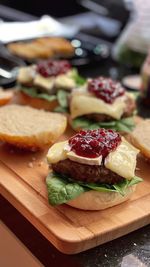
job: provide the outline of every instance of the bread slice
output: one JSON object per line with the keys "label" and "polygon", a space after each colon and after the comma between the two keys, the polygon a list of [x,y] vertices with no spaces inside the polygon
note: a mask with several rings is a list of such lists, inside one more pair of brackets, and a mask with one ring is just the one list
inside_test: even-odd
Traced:
{"label": "bread slice", "polygon": [[13,97],[13,95],[14,95],[12,91],[7,91],[0,88],[0,106],[7,104]]}
{"label": "bread slice", "polygon": [[144,156],[150,159],[150,119],[146,119],[138,123],[134,130],[133,131],[130,136],[131,141],[135,147],[137,147],[141,152]]}
{"label": "bread slice", "polygon": [[67,120],[65,116],[60,114],[35,109],[31,107],[12,104],[12,105],[5,106],[0,108],[0,141],[3,141],[25,149],[34,150],[43,149],[56,141],[61,134],[65,131],[67,124]]}

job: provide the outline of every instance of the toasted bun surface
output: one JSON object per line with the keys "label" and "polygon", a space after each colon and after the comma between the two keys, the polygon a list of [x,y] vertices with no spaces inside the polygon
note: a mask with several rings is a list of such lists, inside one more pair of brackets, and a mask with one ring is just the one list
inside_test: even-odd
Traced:
{"label": "toasted bun surface", "polygon": [[58,104],[57,100],[54,100],[50,102],[46,100],[38,98],[32,97],[28,95],[23,92],[19,91],[21,92],[18,92],[19,97],[21,102],[21,104],[26,105],[39,109],[44,109],[49,111],[53,111],[56,106],[58,106]]}
{"label": "toasted bun surface", "polygon": [[14,95],[12,91],[6,91],[2,89],[0,89],[0,106],[7,104],[13,97],[13,95]]}
{"label": "toasted bun surface", "polygon": [[144,156],[150,159],[150,119],[146,119],[148,120],[144,120],[138,123],[136,127],[131,134],[130,139],[131,137],[131,142],[132,142],[134,146],[138,148]]}
{"label": "toasted bun surface", "polygon": [[128,187],[124,196],[120,195],[119,193],[113,192],[100,192],[93,190],[88,191],[82,194],[78,197],[66,203],[69,205],[76,208],[84,210],[102,210],[119,204],[123,202],[128,200],[131,196],[135,190],[135,186],[136,188],[135,184],[134,186]]}
{"label": "toasted bun surface", "polygon": [[67,121],[66,117],[60,114],[53,113],[41,110],[33,109],[35,108],[21,106],[17,105],[9,105],[0,108],[0,140],[14,145],[19,147],[33,150],[42,149],[46,146],[51,144],[55,142],[58,138],[65,130],[67,125]]}

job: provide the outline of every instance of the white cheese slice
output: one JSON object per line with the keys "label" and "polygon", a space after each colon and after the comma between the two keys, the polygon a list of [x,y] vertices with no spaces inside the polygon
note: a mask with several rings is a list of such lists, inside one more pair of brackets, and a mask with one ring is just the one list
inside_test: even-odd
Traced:
{"label": "white cheese slice", "polygon": [[49,150],[47,156],[47,160],[49,164],[53,164],[59,162],[59,161],[67,159],[67,151],[64,150],[65,145],[68,144],[68,141],[62,141],[64,142],[55,143]]}
{"label": "white cheese slice", "polygon": [[136,157],[139,152],[139,150],[134,147],[129,143],[122,137],[122,141],[115,151],[109,153],[109,154],[106,158],[104,163],[106,167],[107,168],[121,176],[129,180],[130,180],[135,176],[136,158]]}
{"label": "white cheese slice", "polygon": [[23,67],[19,68],[17,79],[17,81],[21,84],[31,84],[33,81],[35,75],[35,71],[34,66],[30,67]]}
{"label": "white cheese slice", "polygon": [[60,142],[53,145],[49,150],[47,156],[47,160],[49,164],[53,164],[63,160],[67,159],[67,158],[71,160],[82,164],[93,165],[101,165],[102,157],[103,156],[100,156],[96,158],[88,158],[79,156],[72,151],[71,152],[68,143],[68,141],[63,141],[65,142]]}
{"label": "white cheese slice", "polygon": [[49,93],[52,93],[52,91],[54,87],[54,83],[55,79],[54,77],[46,78],[42,76],[39,74],[38,73],[35,77],[34,81],[33,82],[33,83],[35,86],[43,88],[43,89]]}
{"label": "white cheese slice", "polygon": [[55,87],[59,89],[61,89],[61,88],[66,90],[70,90],[75,87],[76,87],[76,84],[72,77],[69,76],[71,75],[64,74],[60,74],[62,75],[58,75],[55,80]]}
{"label": "white cheese slice", "polygon": [[81,90],[79,93],[75,92],[73,93],[71,97],[70,110],[72,119],[81,116],[88,114],[96,113],[109,115],[110,116],[115,119],[120,119],[124,111],[124,109],[126,105],[125,100],[126,96],[118,97],[112,104],[108,104],[103,101],[104,100],[99,99],[88,93],[83,92],[82,94]]}
{"label": "white cheese slice", "polygon": [[102,156],[101,156],[94,158],[89,158],[80,156],[76,154],[72,151],[71,151],[67,153],[67,158],[68,158],[73,161],[83,164],[92,165],[101,165],[102,160]]}

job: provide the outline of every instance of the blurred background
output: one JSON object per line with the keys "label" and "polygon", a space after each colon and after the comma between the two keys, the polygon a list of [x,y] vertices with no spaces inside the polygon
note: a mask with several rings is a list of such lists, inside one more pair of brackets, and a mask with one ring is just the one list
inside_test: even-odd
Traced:
{"label": "blurred background", "polygon": [[149,15],[150,9],[150,0],[145,0],[143,5],[143,0],[60,0],[46,0],[40,1],[32,0],[28,1],[12,0],[0,0],[0,16],[1,20],[7,22],[20,21],[30,21],[40,19],[43,15],[47,15],[53,17],[59,22],[70,27],[72,34],[67,36],[75,46],[75,55],[72,60],[72,64],[79,67],[85,76],[89,76],[89,68],[85,67],[89,64],[94,64],[99,62],[99,69],[98,67],[90,69],[90,76],[97,76],[101,71],[101,74],[109,75],[115,79],[120,79],[126,74],[138,74],[149,50],[150,44],[150,19]]}

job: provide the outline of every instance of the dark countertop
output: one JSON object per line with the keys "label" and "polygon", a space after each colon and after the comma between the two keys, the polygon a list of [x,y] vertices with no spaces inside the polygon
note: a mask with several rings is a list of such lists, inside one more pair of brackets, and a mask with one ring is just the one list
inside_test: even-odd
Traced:
{"label": "dark countertop", "polygon": [[[129,267],[141,267],[150,266],[150,225],[142,228],[127,235],[105,244],[92,249],[85,252],[80,253],[76,255],[67,255],[63,254],[56,249],[50,242],[41,235],[38,230],[25,219],[10,203],[1,196],[0,197],[0,218],[8,227],[24,244],[41,262],[45,266],[58,267],[56,266],[67,267]],[[129,74],[134,72],[128,68],[119,66],[119,65],[111,60],[107,60],[98,63],[98,64],[80,68],[80,72],[86,76],[91,75],[89,76],[104,75],[109,75],[121,79],[125,74]],[[140,104],[139,114],[145,117],[150,117],[150,109],[145,107]],[[8,13],[10,17],[17,16],[13,14],[12,10],[8,10],[12,12]]]}

